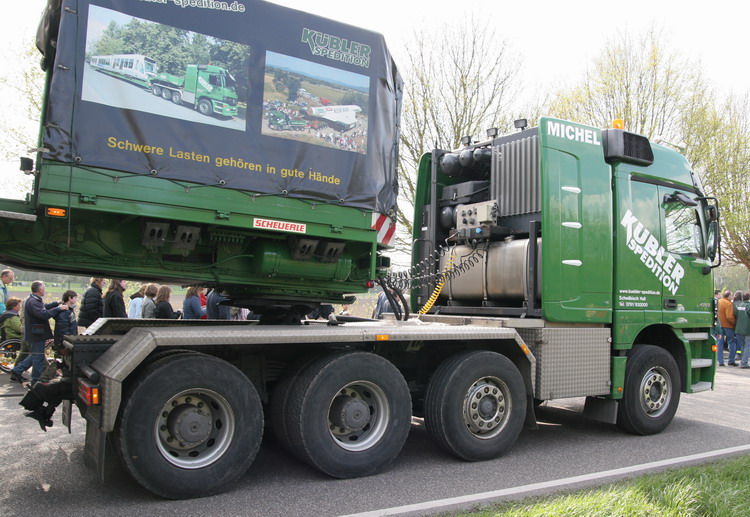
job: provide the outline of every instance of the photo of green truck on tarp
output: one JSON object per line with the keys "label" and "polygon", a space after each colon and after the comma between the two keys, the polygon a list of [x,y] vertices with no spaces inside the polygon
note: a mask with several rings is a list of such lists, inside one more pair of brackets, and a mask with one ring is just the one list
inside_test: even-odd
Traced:
{"label": "photo of green truck on tarp", "polygon": [[[245,131],[246,109],[240,109],[240,94],[244,94],[245,100],[241,103],[246,106],[247,86],[241,87],[234,74],[246,78],[250,50],[248,46],[223,40],[134,17],[120,12],[91,5],[86,44],[86,65],[84,72],[82,99],[115,107],[149,112],[164,116]],[[230,60],[225,58],[232,51],[243,58]],[[144,92],[151,92],[157,99],[143,97]],[[160,102],[159,98],[171,102],[171,105]]]}

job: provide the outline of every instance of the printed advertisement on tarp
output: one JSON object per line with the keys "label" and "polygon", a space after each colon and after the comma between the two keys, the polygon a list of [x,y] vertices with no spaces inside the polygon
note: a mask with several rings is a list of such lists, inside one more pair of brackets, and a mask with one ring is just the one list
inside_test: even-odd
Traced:
{"label": "printed advertisement on tarp", "polygon": [[[386,213],[395,206],[397,130],[402,84],[382,35],[269,3],[247,0],[222,1],[206,0],[63,0],[49,97],[45,136],[46,158],[138,174],[266,194],[300,197],[374,210]],[[55,40],[54,27],[44,37]]]}

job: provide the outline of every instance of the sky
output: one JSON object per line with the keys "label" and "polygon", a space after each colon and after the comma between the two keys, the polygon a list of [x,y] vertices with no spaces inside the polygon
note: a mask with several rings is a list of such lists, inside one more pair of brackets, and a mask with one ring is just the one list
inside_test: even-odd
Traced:
{"label": "sky", "polygon": [[[641,33],[653,25],[661,30],[669,48],[699,63],[707,76],[720,91],[741,93],[750,92],[750,68],[746,64],[749,47],[746,18],[737,8],[743,3],[718,0],[708,3],[668,0],[630,0],[626,2],[525,0],[469,3],[438,0],[382,0],[366,2],[353,2],[349,0],[277,0],[276,3],[382,33],[397,63],[405,61],[409,38],[414,30],[446,23],[450,25],[472,16],[487,22],[494,29],[497,38],[506,42],[521,57],[522,67],[517,71],[528,90],[572,85],[585,71],[605,43],[619,31]],[[25,51],[32,40],[45,0],[8,1],[0,22],[0,51],[5,77],[11,78],[20,71],[14,65],[15,57]],[[27,123],[14,94],[0,87],[0,109],[5,117]],[[5,178],[17,165],[15,161],[1,168],[0,179]]]}

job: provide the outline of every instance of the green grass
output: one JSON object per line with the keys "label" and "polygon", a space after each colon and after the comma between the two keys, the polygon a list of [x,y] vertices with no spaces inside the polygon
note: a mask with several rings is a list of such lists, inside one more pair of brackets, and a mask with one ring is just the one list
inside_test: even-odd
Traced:
{"label": "green grass", "polygon": [[750,456],[640,477],[633,480],[614,483],[597,489],[578,492],[560,496],[541,499],[528,499],[517,502],[510,502],[484,508],[475,513],[451,514],[466,517],[527,517],[578,516],[585,517],[634,516],[686,516],[750,516]]}

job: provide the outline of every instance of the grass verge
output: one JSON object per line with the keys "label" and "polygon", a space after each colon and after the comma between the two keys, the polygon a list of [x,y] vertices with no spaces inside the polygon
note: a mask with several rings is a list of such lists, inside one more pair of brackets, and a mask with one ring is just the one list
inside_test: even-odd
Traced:
{"label": "grass verge", "polygon": [[483,508],[474,513],[452,514],[464,517],[523,517],[572,516],[599,517],[622,516],[733,516],[750,516],[750,455],[739,458],[675,470],[659,474],[643,476],[632,480],[615,483],[596,489],[541,499],[537,498],[505,503]]}

